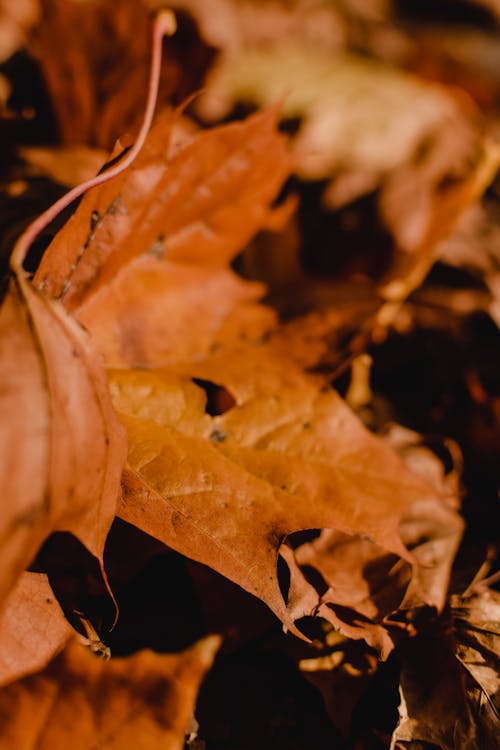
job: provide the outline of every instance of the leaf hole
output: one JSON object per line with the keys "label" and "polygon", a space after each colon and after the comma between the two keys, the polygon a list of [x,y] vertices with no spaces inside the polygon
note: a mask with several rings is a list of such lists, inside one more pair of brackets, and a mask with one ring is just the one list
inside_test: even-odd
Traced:
{"label": "leaf hole", "polygon": [[291,576],[289,568],[285,560],[279,554],[277,562],[277,576],[281,594],[286,604],[288,602],[288,598],[290,587],[291,580]]}
{"label": "leaf hole", "polygon": [[192,381],[199,387],[203,389],[206,395],[206,399],[205,412],[212,416],[218,416],[224,414],[236,405],[236,401],[232,395],[225,387],[208,380],[193,378]]}

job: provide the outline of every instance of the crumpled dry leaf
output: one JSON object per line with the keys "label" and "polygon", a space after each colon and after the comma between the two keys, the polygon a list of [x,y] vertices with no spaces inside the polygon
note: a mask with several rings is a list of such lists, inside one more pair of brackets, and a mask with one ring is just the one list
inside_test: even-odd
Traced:
{"label": "crumpled dry leaf", "polygon": [[463,670],[453,654],[453,646],[450,633],[437,631],[409,641],[404,652],[400,683],[401,702],[399,708],[400,721],[393,734],[391,748],[403,750],[414,743],[428,743],[443,750],[455,750],[458,746],[462,750],[477,750],[481,745],[477,743],[476,727],[471,710],[465,696]]}
{"label": "crumpled dry leaf", "polygon": [[28,676],[0,691],[0,748],[10,750],[14,747],[24,750],[65,750],[70,746],[78,750],[101,747],[121,749],[152,750],[161,747],[167,750],[183,750],[187,726],[192,714],[199,686],[214,657],[221,641],[217,636],[210,636],[180,654],[156,654],[150,651],[142,651],[126,658],[113,658],[109,661],[98,658],[74,641],[39,674]]}
{"label": "crumpled dry leaf", "polygon": [[480,724],[494,737],[497,732],[500,719],[500,593],[492,589],[482,589],[479,583],[478,591],[472,594],[452,597],[450,602],[454,619],[456,639],[456,656],[473,680],[467,683],[467,694],[476,716],[481,716]]}
{"label": "crumpled dry leaf", "polygon": [[0,687],[27,675],[44,669],[54,656],[62,650],[74,631],[65,618],[55,598],[45,573],[24,572],[9,595],[0,616]]}
{"label": "crumpled dry leaf", "polygon": [[44,539],[55,529],[73,532],[97,558],[101,559],[105,539],[113,519],[120,488],[120,477],[126,450],[126,436],[113,411],[106,380],[100,361],[90,346],[86,334],[65,312],[62,306],[49,300],[34,288],[21,271],[11,281],[0,312],[0,360],[2,372],[2,389],[0,401],[1,428],[0,439],[3,457],[1,483],[4,501],[0,532],[1,561],[3,573],[0,589],[0,604],[24,568],[30,563]]}
{"label": "crumpled dry leaf", "polygon": [[437,632],[431,630],[427,635],[407,644],[403,656],[401,688],[400,722],[393,735],[391,747],[398,748],[412,747],[412,743],[423,742],[430,743],[444,750],[488,748],[496,747],[498,738],[499,705],[498,649],[500,614],[498,593],[487,589],[472,595],[452,597],[453,635],[450,627],[444,627]]}
{"label": "crumpled dry leaf", "polygon": [[[420,164],[402,167],[390,176],[381,194],[381,209],[398,242],[399,249],[404,252],[391,270],[390,275],[398,280],[386,286],[388,297],[396,297],[398,288],[404,288],[406,294],[418,286],[434,263],[440,256],[440,244],[451,232],[462,213],[480,197],[494,178],[500,166],[500,143],[487,137],[478,147],[473,157],[473,162],[454,177],[451,171],[444,174],[440,168],[435,172],[431,158],[422,160]],[[408,212],[406,206],[414,204],[415,208]],[[423,202],[416,194],[425,195]]]}
{"label": "crumpled dry leaf", "polygon": [[429,450],[420,445],[420,435],[394,425],[385,439],[399,451],[408,467],[434,487],[436,494],[416,501],[403,512],[399,527],[402,541],[418,562],[413,568],[406,562],[378,545],[365,534],[353,535],[330,529],[324,530],[316,539],[298,546],[293,552],[295,561],[303,570],[314,571],[319,574],[326,590],[322,593],[319,613],[350,638],[363,639],[385,658],[393,648],[398,632],[391,633],[391,615],[398,611],[426,605],[441,611],[446,603],[451,567],[462,535],[463,523],[455,511],[459,504],[458,489],[454,477],[444,477],[442,464]]}

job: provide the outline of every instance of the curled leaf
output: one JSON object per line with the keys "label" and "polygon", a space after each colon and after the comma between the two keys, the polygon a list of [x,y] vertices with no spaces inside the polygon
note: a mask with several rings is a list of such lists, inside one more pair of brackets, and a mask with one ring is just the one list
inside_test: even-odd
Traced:
{"label": "curled leaf", "polygon": [[65,312],[61,306],[45,298],[19,273],[11,282],[0,313],[0,360],[2,372],[2,390],[0,396],[0,440],[4,458],[0,480],[4,505],[0,526],[0,557],[3,573],[0,589],[0,603],[4,599],[22,570],[29,564],[43,541],[52,531],[63,530],[73,532],[94,555],[101,557],[105,539],[112,522],[120,489],[120,477],[126,450],[126,436],[113,411],[105,376],[98,358],[90,347],[85,333]]}

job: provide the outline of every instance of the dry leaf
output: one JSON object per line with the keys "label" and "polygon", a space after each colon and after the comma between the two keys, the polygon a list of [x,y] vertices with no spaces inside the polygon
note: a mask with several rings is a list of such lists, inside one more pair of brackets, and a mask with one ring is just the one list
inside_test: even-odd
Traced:
{"label": "dry leaf", "polygon": [[471,595],[453,596],[450,601],[454,620],[456,639],[456,657],[472,677],[467,684],[467,694],[480,727],[484,726],[485,738],[489,734],[494,738],[497,733],[500,716],[500,594],[496,590],[481,587],[479,582],[477,592]]}
{"label": "dry leaf", "polygon": [[182,750],[187,727],[192,714],[199,686],[214,657],[220,642],[218,637],[211,636],[176,655],[162,655],[144,650],[126,658],[115,658],[105,662],[74,641],[39,674],[29,676],[3,689],[0,693],[0,748],[26,750],[65,750],[70,746],[78,750],[89,750],[104,747],[112,749],[155,750],[160,747],[170,750]]}
{"label": "dry leaf", "polygon": [[[42,16],[30,39],[29,51],[38,61],[57,122],[60,141],[65,145],[85,144],[110,149],[117,138],[135,127],[140,116],[148,84],[150,53],[150,12],[143,0],[127,0],[118,4],[103,0],[41,0]],[[205,67],[210,63],[213,52],[200,42],[193,23],[183,18],[177,37],[165,43],[166,53],[163,61],[159,101],[163,103],[172,100],[177,104],[200,87]]]}
{"label": "dry leaf", "polygon": [[24,572],[9,595],[0,616],[0,687],[27,675],[44,669],[54,656],[62,650],[69,639],[73,630],[65,618],[53,593],[45,574],[30,572]]}
{"label": "dry leaf", "polygon": [[[296,569],[286,606],[277,581],[276,564],[281,543],[289,533],[308,528],[334,528],[348,534],[366,534],[387,551],[408,558],[397,528],[409,506],[435,493],[408,472],[389,448],[368,434],[332,390],[321,391],[321,383],[303,375],[278,338],[265,345],[262,338],[274,324],[274,317],[253,301],[262,288],[238,281],[224,268],[247,238],[270,219],[268,205],[288,166],[281,138],[275,135],[275,113],[266,111],[245,122],[219,128],[173,150],[164,163],[171,118],[159,123],[148,139],[145,151],[132,170],[90,194],[50,247],[35,279],[40,287],[76,312],[109,362],[122,366],[172,366],[171,372],[118,371],[111,375],[115,404],[129,430],[131,472],[126,472],[121,517],[186,555],[211,566],[264,600],[290,629],[296,617],[313,613],[321,598]],[[203,413],[203,403],[191,377],[223,387],[235,406],[212,418]],[[155,196],[145,210],[142,202]],[[262,160],[262,150],[273,157]],[[224,204],[231,193],[231,207]],[[213,305],[218,292],[222,301]]]}
{"label": "dry leaf", "polygon": [[[221,118],[238,101],[251,102],[263,107],[283,99],[283,117],[301,118],[301,126],[292,143],[296,169],[302,178],[312,180],[333,179],[325,196],[329,207],[339,207],[378,187],[392,170],[412,160],[426,146],[433,154],[433,163],[442,176],[473,154],[478,141],[478,133],[468,110],[443,87],[433,85],[407,73],[376,61],[345,53],[334,53],[327,47],[299,36],[297,40],[288,38],[272,44],[253,40],[251,44],[226,52],[210,73],[207,90],[197,106],[207,119]],[[453,121],[453,147],[442,141],[441,132],[447,132]],[[421,199],[427,198],[425,189]]]}
{"label": "dry leaf", "polygon": [[27,146],[19,148],[20,155],[27,164],[31,175],[43,175],[64,186],[72,187],[95,176],[106,161],[107,151],[82,145],[63,148]]}
{"label": "dry leaf", "polygon": [[46,294],[62,300],[68,310],[75,311],[91,296],[112,282],[118,271],[139,255],[149,254],[173,262],[208,268],[223,268],[272,214],[269,206],[287,173],[289,165],[284,139],[276,133],[276,112],[270,109],[241,123],[235,123],[194,136],[186,145],[169,145],[174,115],[168,115],[159,121],[151,132],[141,153],[130,169],[88,194],[77,211],[49,247],[37,272],[35,282]]}
{"label": "dry leaf", "polygon": [[451,601],[454,631],[452,636],[449,628],[430,632],[421,639],[408,644],[403,653],[403,665],[401,684],[400,722],[393,735],[393,747],[404,748],[416,742],[432,743],[443,750],[493,748],[498,745],[499,707],[498,649],[500,614],[498,592],[486,589],[468,596],[454,596]]}
{"label": "dry leaf", "polygon": [[416,477],[406,472],[399,460],[382,442],[368,433],[332,390],[323,391],[281,361],[273,368],[263,348],[253,368],[242,352],[223,362],[191,364],[193,376],[208,379],[218,372],[218,381],[236,398],[236,406],[217,417],[204,416],[190,380],[183,381],[164,372],[117,371],[110,374],[114,402],[129,432],[129,466],[135,471],[125,473],[124,496],[119,515],[182,553],[208,565],[264,600],[289,628],[294,618],[313,613],[310,588],[300,583],[287,612],[278,584],[276,566],[279,547],[289,533],[308,528],[336,528],[349,534],[362,533],[397,555],[407,556],[399,538],[398,525],[405,510],[429,491]]}
{"label": "dry leaf", "polygon": [[20,272],[11,282],[0,312],[0,360],[3,377],[0,404],[1,428],[0,439],[4,458],[1,482],[4,506],[0,527],[0,556],[3,571],[0,594],[1,603],[24,568],[30,563],[44,539],[54,530],[72,531],[100,560],[107,534],[115,514],[121,472],[126,450],[126,437],[113,411],[103,370],[83,331],[65,312],[62,306],[47,299]]}

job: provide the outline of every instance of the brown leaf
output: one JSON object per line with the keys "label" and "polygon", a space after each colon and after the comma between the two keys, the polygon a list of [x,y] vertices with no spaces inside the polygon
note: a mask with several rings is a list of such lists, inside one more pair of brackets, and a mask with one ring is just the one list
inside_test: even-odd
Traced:
{"label": "brown leaf", "polygon": [[[450,168],[443,173],[443,167],[438,158],[436,166],[431,157],[421,163],[407,165],[392,174],[381,196],[381,210],[395,234],[400,248],[405,251],[391,271],[390,276],[398,278],[387,284],[384,290],[386,296],[393,299],[406,296],[421,283],[440,254],[440,241],[447,237],[464,211],[480,197],[494,178],[500,163],[500,145],[491,138],[484,138],[457,174]],[[419,207],[416,194],[424,195],[423,185],[426,187],[425,205]],[[408,212],[407,205],[413,206]]]}
{"label": "brown leaf", "polygon": [[199,685],[212,662],[219,645],[219,637],[213,636],[176,655],[161,655],[148,651],[142,651],[126,658],[118,658],[107,661],[97,658],[74,641],[44,671],[9,686],[0,693],[0,749],[15,748],[22,750],[65,750],[70,746],[78,750],[104,747],[114,749],[152,750],[161,747],[167,750],[183,750],[185,732],[192,713]]}
{"label": "brown leaf", "polygon": [[452,613],[454,618],[456,641],[456,656],[471,677],[466,686],[468,698],[484,732],[496,736],[500,714],[500,594],[496,590],[481,587],[479,582],[477,592],[471,595],[453,596],[451,600]]}
{"label": "brown leaf", "polygon": [[62,185],[72,187],[95,176],[106,161],[107,154],[104,150],[81,145],[62,148],[58,147],[24,146],[19,149],[19,153],[28,166],[30,174],[46,176]]}
{"label": "brown leaf", "polygon": [[[150,15],[147,3],[142,0],[129,0],[117,4],[104,0],[41,0],[42,16],[31,36],[29,50],[38,61],[56,119],[61,142],[65,145],[91,145],[110,150],[117,138],[135,127],[148,84],[150,53]],[[173,101],[179,103],[199,88],[205,69],[214,53],[199,39],[194,24],[183,18],[178,36],[165,43],[166,52],[162,65],[160,102]]]}
{"label": "brown leaf", "polygon": [[444,750],[475,750],[483,745],[478,744],[473,715],[466,699],[464,687],[464,674],[453,653],[453,644],[450,632],[438,629],[416,639],[410,639],[402,656],[403,662],[400,687],[401,701],[399,708],[400,722],[393,735],[394,746],[400,748],[412,747],[412,742],[429,743]]}
{"label": "brown leaf", "polygon": [[[92,0],[86,3],[42,0],[42,21],[36,28],[29,48],[39,61],[42,73],[53,103],[61,139],[64,144],[89,144],[109,148],[118,135],[134,124],[138,99],[147,86],[149,19],[143,4],[137,0],[113,7],[105,0]],[[124,79],[131,96],[121,94]],[[105,27],[107,36],[106,46],[98,41],[102,36]],[[102,108],[97,117],[96,106],[100,100]],[[56,45],[59,54],[52,54]]]}
{"label": "brown leaf", "polygon": [[[196,135],[186,145],[170,145],[174,114],[160,120],[150,133],[143,149],[131,168],[88,194],[74,215],[47,249],[34,281],[48,295],[62,300],[68,310],[78,312],[93,295],[112,284],[117,272],[139,256],[146,254],[171,262],[200,266],[204,268],[223,268],[270,216],[269,202],[273,199],[290,167],[284,140],[276,131],[276,111],[269,110],[245,120]],[[85,325],[91,325],[88,314]]]}
{"label": "brown leaf", "polygon": [[172,263],[147,254],[133,260],[85,303],[78,315],[81,324],[92,332],[92,339],[96,349],[104,354],[108,365],[114,367],[132,365],[167,364],[209,353],[212,347],[242,335],[257,337],[264,334],[274,322],[274,314],[255,303],[262,293],[261,284],[245,283],[229,270],[191,266],[184,263]]}
{"label": "brown leaf", "polygon": [[289,533],[308,528],[336,528],[348,534],[358,533],[368,535],[386,550],[408,558],[397,529],[404,511],[418,499],[427,497],[430,488],[408,472],[390,449],[366,431],[333,390],[321,391],[316,384],[282,361],[273,364],[262,346],[255,365],[241,353],[225,360],[190,365],[193,376],[210,379],[213,371],[219,374],[218,381],[236,398],[236,406],[220,416],[193,416],[201,403],[193,398],[193,385],[163,372],[116,371],[110,375],[114,402],[129,432],[129,465],[135,471],[124,474],[124,498],[118,514],[182,553],[208,565],[264,600],[289,628],[295,618],[311,613],[309,588],[298,589],[308,602],[306,610],[298,595],[286,610],[277,580],[276,565],[280,545]]}
{"label": "brown leaf", "polygon": [[46,576],[40,573],[24,572],[9,595],[0,616],[0,687],[27,675],[41,670],[63,649],[73,631],[63,614],[55,598]]}
{"label": "brown leaf", "polygon": [[65,312],[61,306],[46,299],[20,273],[11,282],[0,313],[0,360],[3,380],[0,401],[1,444],[4,458],[0,482],[4,504],[0,528],[0,556],[3,572],[0,588],[0,603],[4,599],[20,573],[31,561],[44,539],[54,530],[71,531],[100,559],[105,539],[114,516],[125,450],[126,438],[112,408],[105,376],[84,332]]}
{"label": "brown leaf", "polygon": [[499,696],[500,681],[499,677],[500,599],[498,592],[484,588],[478,583],[476,593],[451,597],[451,614],[453,618],[453,629],[446,623],[439,624],[422,638],[408,643],[404,649],[401,688],[400,722],[394,733],[393,739],[398,747],[404,748],[418,742],[432,743],[445,750],[487,748],[497,747],[500,703]]}

